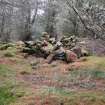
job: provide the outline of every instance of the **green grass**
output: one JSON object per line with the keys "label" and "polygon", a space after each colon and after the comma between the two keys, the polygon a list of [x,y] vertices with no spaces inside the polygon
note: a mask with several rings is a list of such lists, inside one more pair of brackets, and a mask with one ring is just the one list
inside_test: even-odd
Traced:
{"label": "green grass", "polygon": [[15,71],[10,68],[9,66],[0,64],[0,105],[8,105],[15,102],[18,98],[20,98],[24,96],[26,92],[25,89],[26,88],[22,86],[24,85],[22,82],[22,84],[16,79],[16,75]]}
{"label": "green grass", "polygon": [[9,105],[9,103],[14,102],[16,98],[16,95],[11,93],[13,92],[11,91],[16,87],[14,86],[15,80],[15,73],[12,71],[14,70],[12,70],[6,65],[4,65],[0,64],[0,105]]}
{"label": "green grass", "polygon": [[8,105],[16,100],[16,96],[12,94],[12,88],[8,86],[3,86],[1,87],[0,88],[0,105]]}

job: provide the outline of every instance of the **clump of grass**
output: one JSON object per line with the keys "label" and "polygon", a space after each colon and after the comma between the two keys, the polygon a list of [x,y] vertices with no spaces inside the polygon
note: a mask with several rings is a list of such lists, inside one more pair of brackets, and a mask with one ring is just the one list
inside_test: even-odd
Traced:
{"label": "clump of grass", "polygon": [[7,57],[14,57],[15,55],[15,53],[8,51],[4,53],[4,56]]}
{"label": "clump of grass", "polygon": [[17,92],[16,94],[16,98],[17,96],[19,98],[24,96],[25,92]]}
{"label": "clump of grass", "polygon": [[34,61],[30,63],[31,67],[33,70],[37,70],[39,67],[40,61]]}
{"label": "clump of grass", "polygon": [[20,74],[23,75],[29,75],[31,74],[27,71],[21,71]]}

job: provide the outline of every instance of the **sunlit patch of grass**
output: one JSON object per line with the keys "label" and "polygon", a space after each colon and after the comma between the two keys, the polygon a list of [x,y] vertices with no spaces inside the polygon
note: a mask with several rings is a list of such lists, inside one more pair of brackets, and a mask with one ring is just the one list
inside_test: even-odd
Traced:
{"label": "sunlit patch of grass", "polygon": [[102,70],[100,69],[105,70],[105,57],[91,56],[89,57],[84,58],[87,60],[85,61],[81,61],[80,64],[80,69],[85,69],[86,67],[87,70],[92,69],[98,69]]}

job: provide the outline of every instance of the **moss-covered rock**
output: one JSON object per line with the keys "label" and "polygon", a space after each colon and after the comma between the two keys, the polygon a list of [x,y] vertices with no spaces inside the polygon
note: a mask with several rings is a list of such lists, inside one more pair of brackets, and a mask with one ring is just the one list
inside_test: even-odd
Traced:
{"label": "moss-covered rock", "polygon": [[6,50],[10,47],[14,47],[16,45],[12,43],[8,43],[6,44],[0,44],[0,50]]}

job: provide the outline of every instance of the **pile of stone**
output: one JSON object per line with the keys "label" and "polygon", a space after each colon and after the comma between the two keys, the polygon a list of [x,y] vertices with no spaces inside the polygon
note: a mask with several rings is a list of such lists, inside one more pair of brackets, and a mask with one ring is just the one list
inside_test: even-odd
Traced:
{"label": "pile of stone", "polygon": [[55,38],[50,38],[50,35],[46,32],[45,31],[42,35],[42,37],[38,40],[34,41],[24,42],[24,46],[25,45],[22,51],[25,53],[28,53],[29,55],[32,54],[37,55],[35,56],[43,57],[48,60],[48,63],[51,63],[52,61],[57,59],[66,61],[67,62],[73,62],[77,60],[79,58],[83,56],[87,56],[89,55],[87,51],[86,50],[82,48],[77,46],[78,39],[74,35],[69,37],[64,36],[60,41],[56,41]]}
{"label": "pile of stone", "polygon": [[74,35],[69,37],[67,36],[62,37],[61,42],[65,48],[71,49],[76,46],[76,44],[78,40],[76,36]]}
{"label": "pile of stone", "polygon": [[29,55],[33,54],[37,56],[44,57],[45,58],[52,52],[54,44],[56,43],[54,38],[49,38],[49,37],[48,33],[44,32],[42,35],[42,36],[39,40],[33,41],[24,42],[25,46],[23,50],[24,53],[28,53]]}
{"label": "pile of stone", "polygon": [[78,46],[78,43],[80,43],[77,37],[75,37],[75,35],[69,37],[65,36],[60,40],[58,41],[54,38],[50,38],[50,36],[47,32],[43,32],[42,35],[42,37],[39,37],[41,38],[35,41],[28,41],[22,42],[24,41],[19,41],[15,43],[0,43],[0,50],[5,50],[9,51],[9,55],[11,50],[12,52],[14,48],[14,52],[19,51],[20,51],[26,55],[34,55],[38,57],[42,57],[46,59],[47,59],[48,63],[50,63],[54,60],[62,60],[68,63],[70,62],[74,62],[78,59],[83,56],[88,56],[89,54],[87,50],[86,50],[82,47]]}

